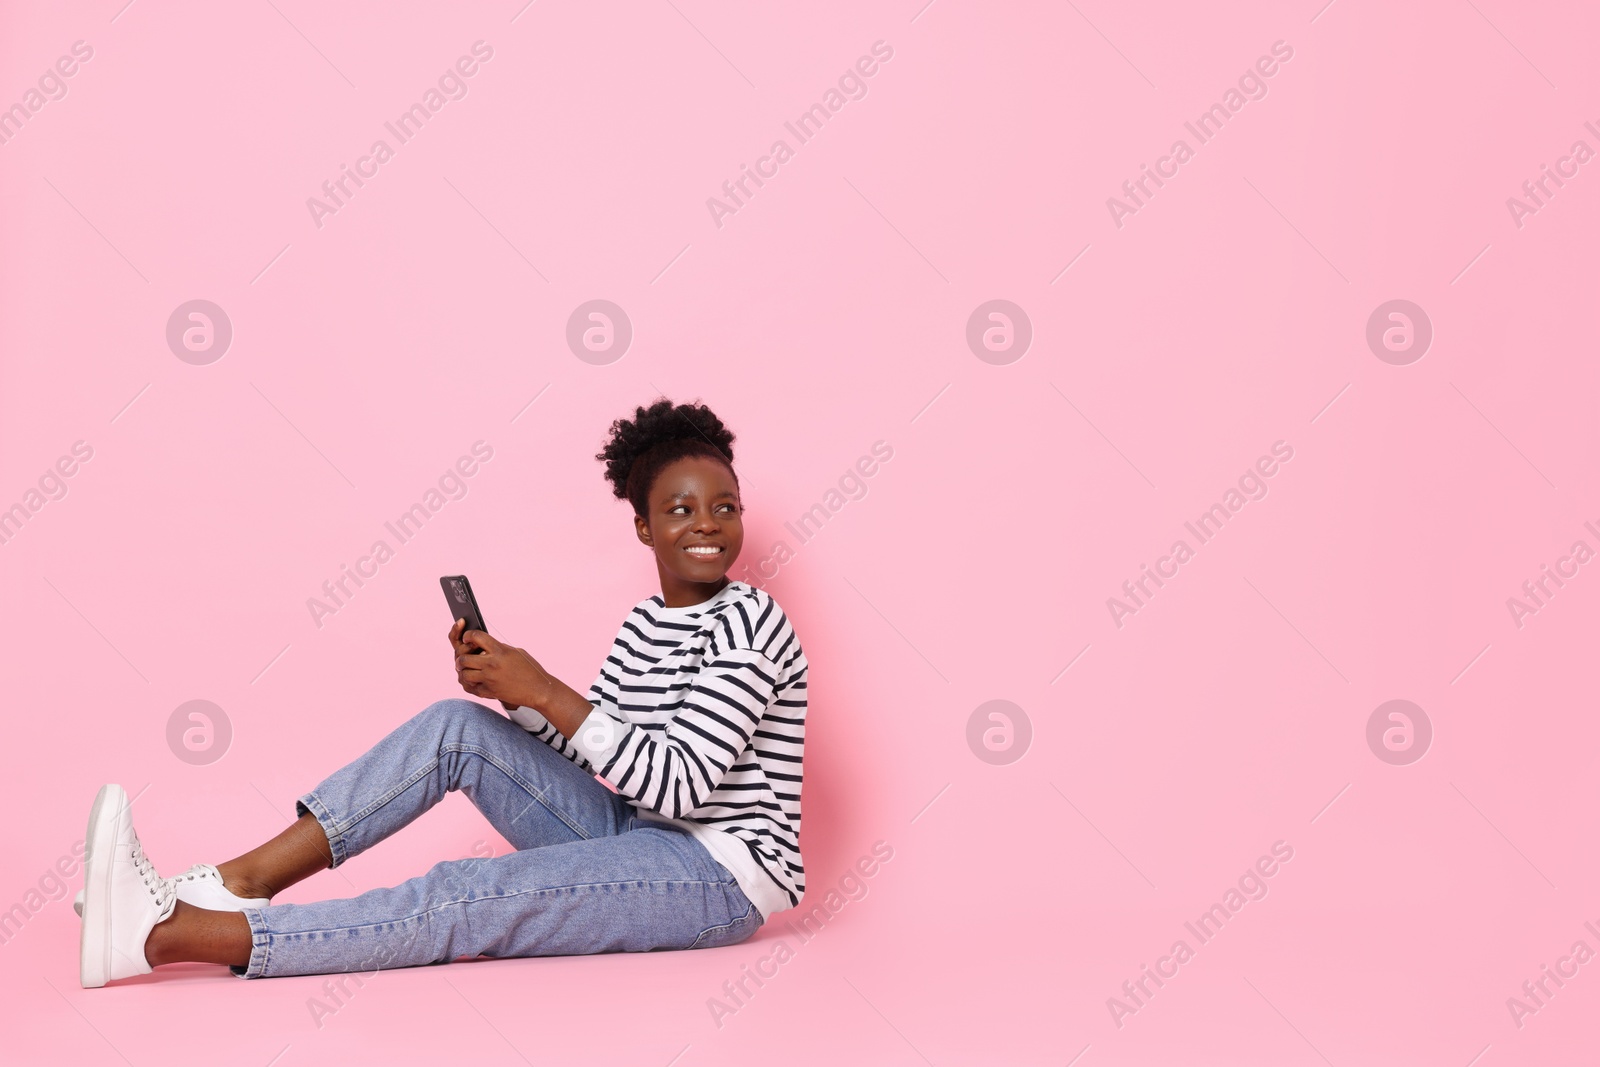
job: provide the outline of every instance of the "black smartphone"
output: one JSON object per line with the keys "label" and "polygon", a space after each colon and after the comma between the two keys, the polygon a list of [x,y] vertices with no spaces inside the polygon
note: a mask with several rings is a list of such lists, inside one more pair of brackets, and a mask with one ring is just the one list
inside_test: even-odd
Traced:
{"label": "black smartphone", "polygon": [[451,619],[465,619],[465,629],[488,632],[469,581],[464,575],[442,576],[439,581],[452,612]]}

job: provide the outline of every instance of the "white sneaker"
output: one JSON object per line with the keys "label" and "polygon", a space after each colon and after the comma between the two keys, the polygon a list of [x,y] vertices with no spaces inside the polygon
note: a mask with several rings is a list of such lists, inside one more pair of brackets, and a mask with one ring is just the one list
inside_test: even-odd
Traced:
{"label": "white sneaker", "polygon": [[248,908],[263,908],[270,904],[269,898],[241,898],[226,888],[219,870],[211,864],[196,864],[187,871],[172,879],[179,900],[200,908],[217,911],[242,911]]}
{"label": "white sneaker", "polygon": [[171,882],[159,876],[148,859],[133,828],[126,791],[118,784],[102,786],[91,810],[86,836],[84,911],[80,947],[80,983],[85,988],[98,988],[113,980],[152,972],[143,948],[154,926],[172,915],[178,897]]}
{"label": "white sneaker", "polygon": [[[221,911],[242,911],[248,908],[259,908],[269,906],[269,898],[241,898],[224,887],[222,876],[215,866],[207,864],[196,864],[184,873],[167,880],[173,883],[179,901],[208,910]],[[84,890],[79,890],[74,899],[74,910],[81,917],[83,913]]]}

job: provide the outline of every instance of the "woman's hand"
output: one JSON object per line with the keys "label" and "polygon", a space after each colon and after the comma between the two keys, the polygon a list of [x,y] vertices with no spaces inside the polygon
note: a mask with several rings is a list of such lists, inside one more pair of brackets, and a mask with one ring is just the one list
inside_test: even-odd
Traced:
{"label": "woman's hand", "polygon": [[458,680],[465,691],[474,696],[498,700],[507,711],[523,706],[538,709],[557,683],[533,657],[523,649],[501,643],[483,631],[466,631],[464,620],[457,619],[448,634],[455,653],[455,664]]}
{"label": "woman's hand", "polygon": [[449,639],[456,653],[455,662],[458,679],[463,689],[471,695],[498,700],[507,711],[526,706],[537,711],[559,732],[568,739],[573,738],[593,707],[589,699],[551,675],[526,650],[504,644],[481,631],[465,631],[465,622],[458,619],[450,630]]}

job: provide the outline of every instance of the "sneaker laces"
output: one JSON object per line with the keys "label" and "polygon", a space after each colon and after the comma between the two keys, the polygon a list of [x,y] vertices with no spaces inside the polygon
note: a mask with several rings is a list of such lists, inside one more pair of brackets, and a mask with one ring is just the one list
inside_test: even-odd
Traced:
{"label": "sneaker laces", "polygon": [[176,897],[175,887],[170,880],[162,878],[145,854],[139,837],[134,832],[131,850],[131,857],[135,868],[146,888],[154,899],[162,920],[168,917],[174,908]]}

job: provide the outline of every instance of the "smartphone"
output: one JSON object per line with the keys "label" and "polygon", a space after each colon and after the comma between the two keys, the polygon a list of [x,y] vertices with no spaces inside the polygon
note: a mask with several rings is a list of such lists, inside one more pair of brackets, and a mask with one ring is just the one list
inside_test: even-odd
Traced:
{"label": "smartphone", "polygon": [[465,629],[488,632],[469,581],[464,575],[442,576],[439,582],[451,609],[451,619],[465,619]]}

